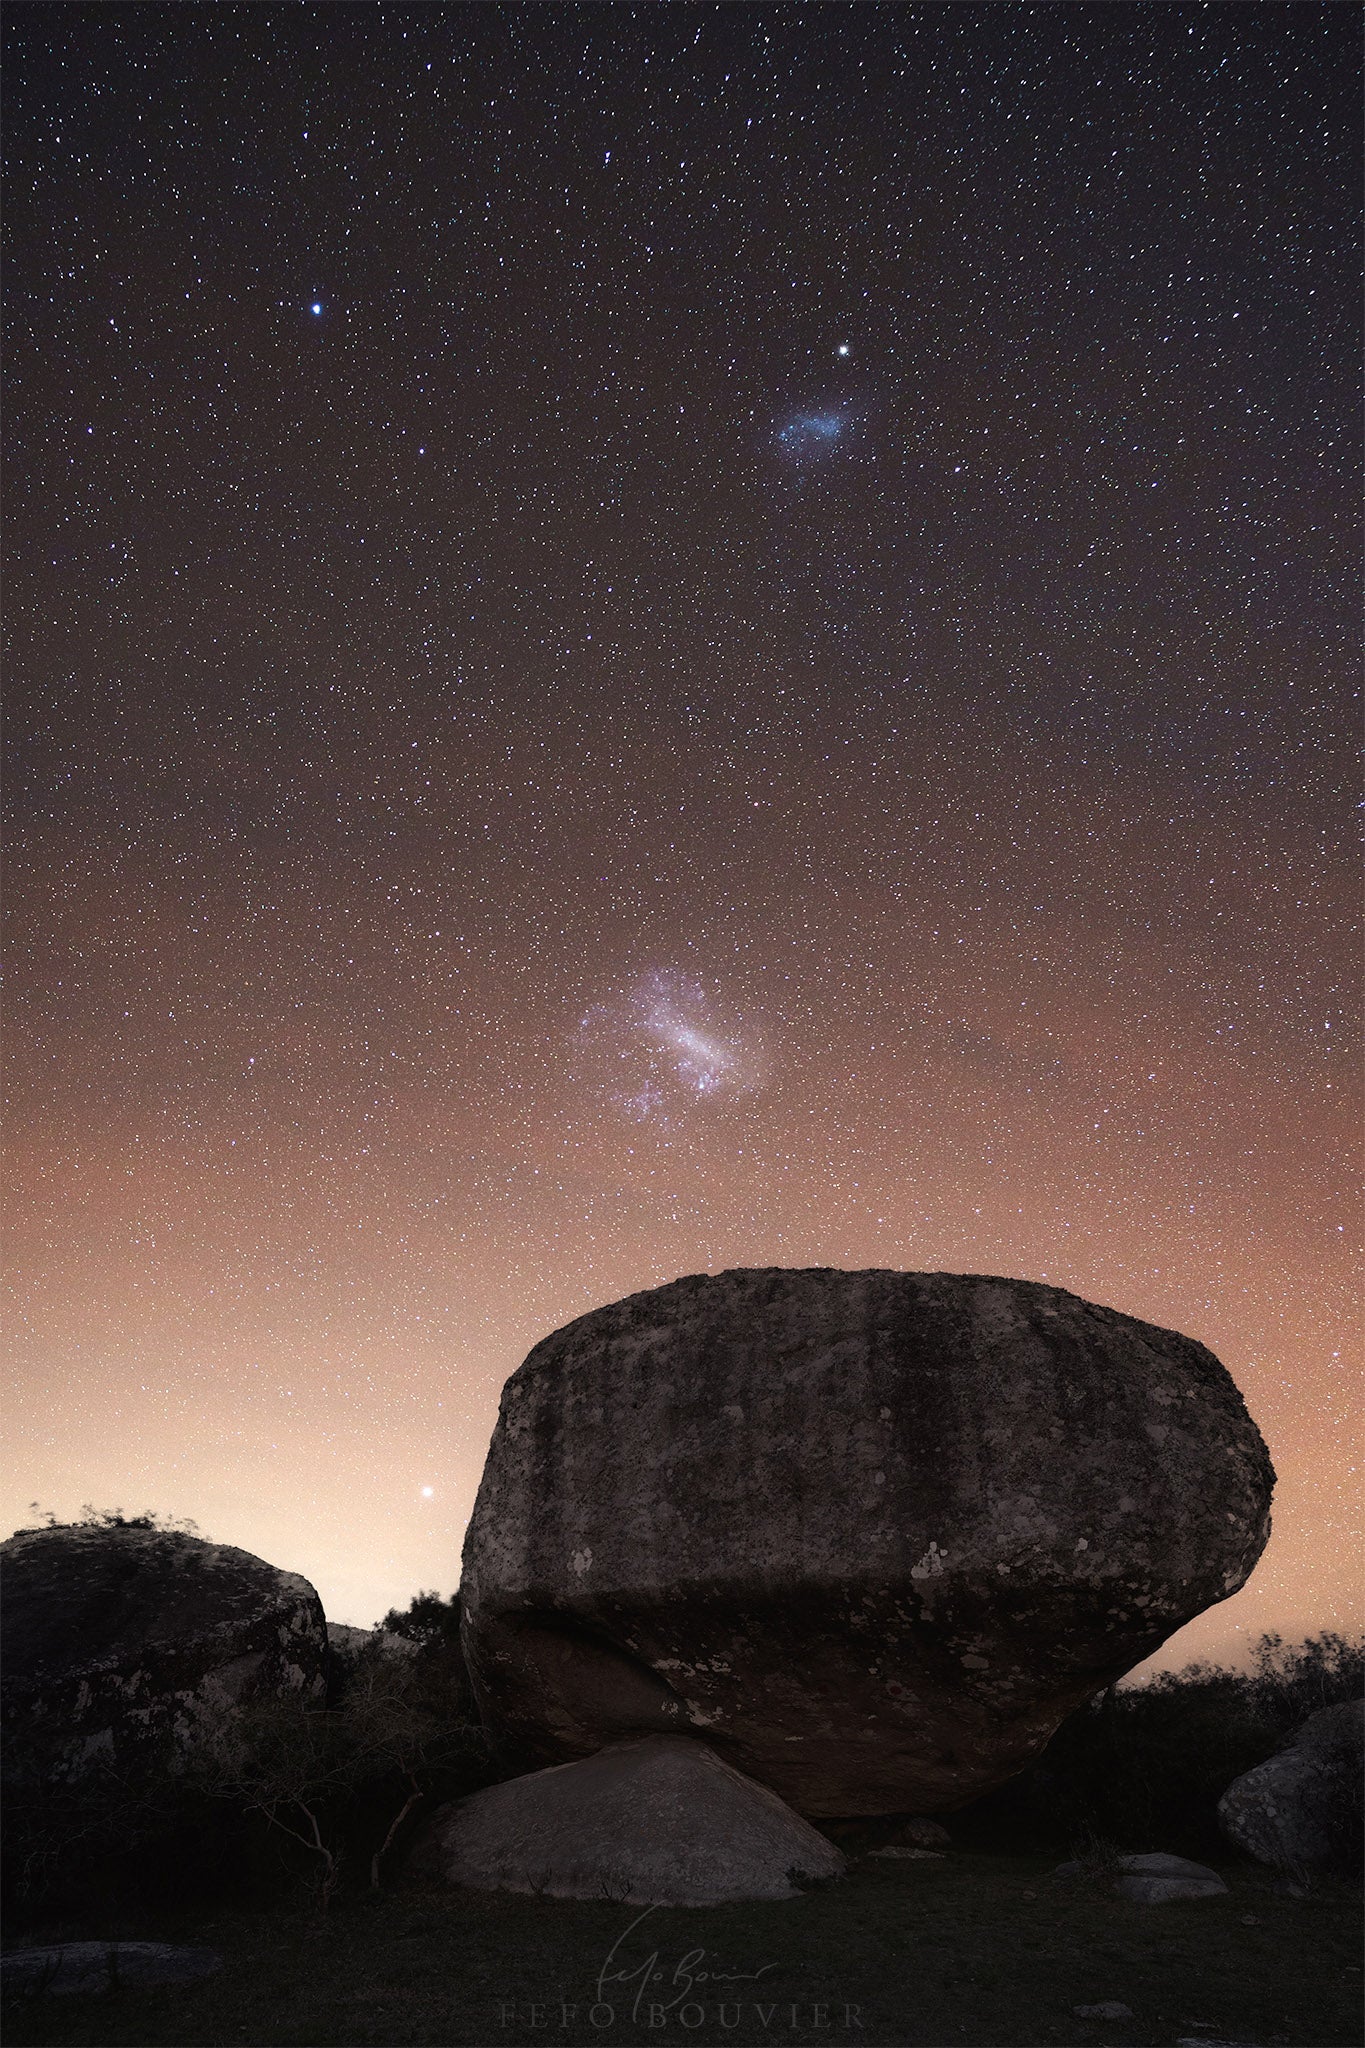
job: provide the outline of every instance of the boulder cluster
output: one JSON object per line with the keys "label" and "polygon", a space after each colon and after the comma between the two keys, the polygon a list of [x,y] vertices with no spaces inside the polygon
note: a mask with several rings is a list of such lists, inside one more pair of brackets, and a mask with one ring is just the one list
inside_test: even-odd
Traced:
{"label": "boulder cluster", "polygon": [[[507,1383],[463,1553],[462,1640],[473,1692],[507,1779],[439,1814],[426,1848],[455,1882],[648,1902],[787,1896],[798,1883],[836,1875],[844,1861],[812,1821],[899,1815],[903,1854],[937,1854],[933,1822],[1020,1771],[1073,1709],[1150,1655],[1172,1632],[1243,1585],[1267,1539],[1273,1474],[1265,1446],[1226,1370],[1198,1342],[1038,1283],[938,1273],[765,1269],[686,1278],[596,1310],[544,1339]],[[45,1768],[62,1781],[153,1744],[172,1754],[241,1703],[285,1692],[319,1701],[361,1646],[357,1632],[328,1626],[311,1586],[244,1553],[173,1532],[122,1527],[26,1531],[5,1545],[4,1713],[7,1729],[46,1730]],[[1285,1786],[1324,1776],[1312,1741],[1240,1781],[1224,1802],[1228,1831],[1257,1855],[1284,1835]]]}

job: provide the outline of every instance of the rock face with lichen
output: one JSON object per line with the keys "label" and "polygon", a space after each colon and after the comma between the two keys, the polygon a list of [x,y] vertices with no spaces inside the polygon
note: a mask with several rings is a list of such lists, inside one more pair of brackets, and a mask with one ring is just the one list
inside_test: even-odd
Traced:
{"label": "rock face with lichen", "polygon": [[1322,1709],[1310,1716],[1281,1751],[1231,1783],[1217,1809],[1223,1831],[1235,1845],[1257,1860],[1290,1873],[1323,1869],[1360,1869],[1362,1821],[1365,1816],[1365,1703],[1354,1700]]}
{"label": "rock face with lichen", "polygon": [[1021,1769],[1069,1711],[1153,1652],[1169,1634],[1243,1584],[1267,1540],[1273,1473],[1264,1444],[1225,1368],[1199,1343],[1038,1283],[937,1273],[764,1269],[685,1278],[586,1315],[540,1342],[507,1385],[463,1554],[464,1646],[484,1718],[523,1762],[553,1764],[647,1733],[697,1733],[726,1761],[811,1816],[949,1810]]}
{"label": "rock face with lichen", "polygon": [[21,1532],[0,1546],[3,1577],[1,1704],[10,1766],[67,1785],[99,1770],[134,1771],[153,1762],[173,1765],[209,1727],[240,1704],[285,1692],[321,1700],[325,1686],[328,1635],[319,1596],[305,1580],[241,1551],[178,1532],[126,1526],[73,1526]]}

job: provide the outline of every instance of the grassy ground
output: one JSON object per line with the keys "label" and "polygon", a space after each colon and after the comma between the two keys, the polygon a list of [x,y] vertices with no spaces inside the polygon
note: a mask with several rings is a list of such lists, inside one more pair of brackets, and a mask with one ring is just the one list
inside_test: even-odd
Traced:
{"label": "grassy ground", "polygon": [[[454,1892],[409,1877],[388,1892],[337,1905],[324,1921],[303,1910],[142,1916],[136,1925],[54,1925],[26,1931],[27,1941],[103,1936],[209,1942],[224,1955],[224,1971],[201,1985],[152,1993],[30,1999],[7,2012],[7,2048],[59,2042],[140,2048],[293,2044],[293,2048],[361,2048],[361,2044],[438,2044],[438,2048],[661,2044],[858,2043],[863,2048],[1019,2048],[1026,2044],[1170,2044],[1187,2037],[1281,2048],[1356,2048],[1362,2040],[1358,1892],[1325,1885],[1301,1900],[1273,1893],[1267,1874],[1229,1866],[1230,1897],[1140,1908],[1049,1875],[1056,1858],[959,1851],[938,1862],[859,1861],[849,1878],[785,1902],[698,1910],[656,1909],[628,1934],[638,1908]],[[1113,1999],[1132,2007],[1132,2021],[1079,2020],[1072,2008]]]}

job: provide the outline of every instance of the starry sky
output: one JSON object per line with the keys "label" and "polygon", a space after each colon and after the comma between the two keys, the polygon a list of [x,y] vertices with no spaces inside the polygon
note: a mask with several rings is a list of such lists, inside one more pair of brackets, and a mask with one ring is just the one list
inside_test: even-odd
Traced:
{"label": "starry sky", "polygon": [[751,1264],[940,1268],[1040,1278],[1206,1341],[1233,1371],[1281,1472],[1274,1539],[1249,1589],[1175,1638],[1165,1661],[1352,1624],[1352,1139],[1359,1120],[1352,874],[1357,20],[1349,6],[15,6],[8,7],[8,1441],[2,1510],[154,1507],[310,1576],[334,1619],[365,1623],[427,1585],[449,1592],[502,1383],[537,1338],[590,1307],[685,1273]]}

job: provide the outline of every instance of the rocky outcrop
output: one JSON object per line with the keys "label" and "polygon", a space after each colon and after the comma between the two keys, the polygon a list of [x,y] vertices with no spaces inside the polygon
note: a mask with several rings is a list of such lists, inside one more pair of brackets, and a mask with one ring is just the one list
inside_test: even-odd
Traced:
{"label": "rocky outcrop", "polygon": [[838,1876],[847,1868],[841,1853],[767,1789],[734,1771],[705,1746],[689,1738],[655,1737],[606,1749],[590,1760],[530,1774],[478,1792],[434,1817],[432,1851],[447,1880],[472,1887],[639,1904],[701,1905],[796,1896],[793,1874],[810,1881]]}
{"label": "rocky outcrop", "polygon": [[647,1733],[692,1732],[806,1814],[928,1813],[958,1806],[1019,1770],[1073,1707],[1147,1656],[1174,1630],[1242,1585],[1266,1541],[1273,1474],[1264,1445],[1225,1369],[1201,1344],[1044,1285],[969,1275],[767,1269],[684,1279],[590,1313],[541,1342],[507,1385],[467,1539],[462,1582],[465,1650],[483,1716],[521,1759],[543,1765]]}
{"label": "rocky outcrop", "polygon": [[0,1692],[10,1765],[55,1783],[71,1783],[102,1767],[174,1766],[201,1734],[241,1703],[285,1692],[320,1699],[325,1687],[327,1637],[321,1602],[308,1582],[246,1553],[182,1533],[124,1526],[74,1526],[23,1532],[3,1543],[2,1675]]}
{"label": "rocky outcrop", "polygon": [[1365,1768],[1365,1702],[1353,1701],[1321,1710],[1308,1718],[1281,1751],[1234,1781],[1219,1802],[1219,1823],[1229,1840],[1253,1859],[1290,1873],[1359,1866]]}

